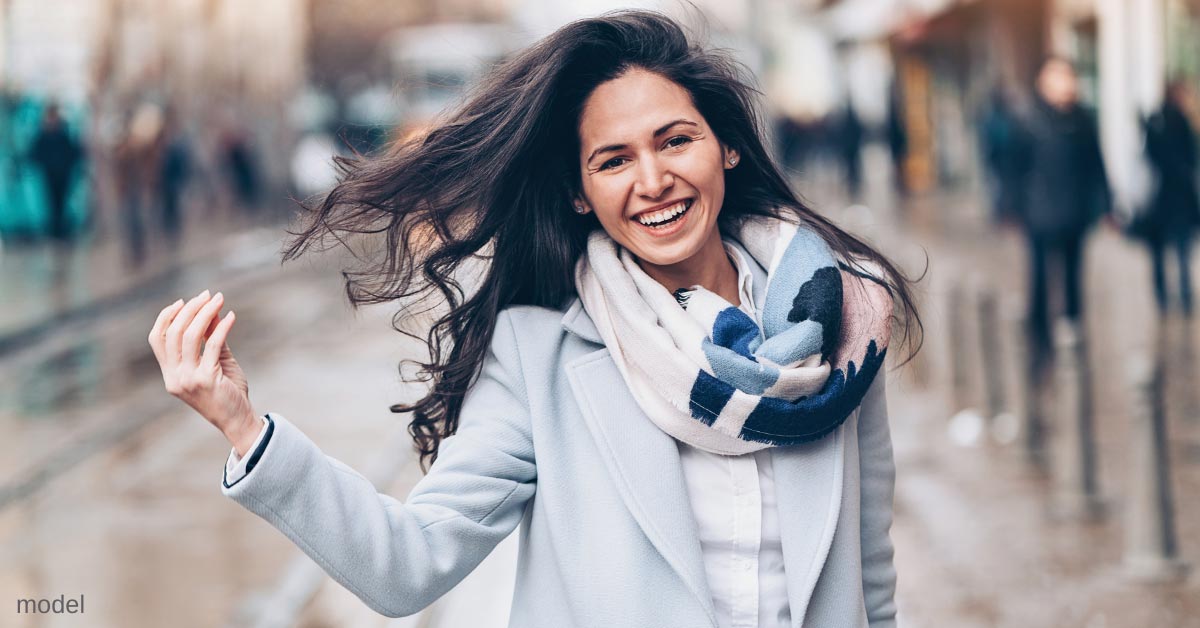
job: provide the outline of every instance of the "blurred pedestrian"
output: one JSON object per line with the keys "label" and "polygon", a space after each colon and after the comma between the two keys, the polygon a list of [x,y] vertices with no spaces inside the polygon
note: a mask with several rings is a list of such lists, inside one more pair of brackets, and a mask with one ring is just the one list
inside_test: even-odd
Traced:
{"label": "blurred pedestrian", "polygon": [[838,152],[843,166],[843,170],[847,191],[852,200],[856,200],[860,195],[862,178],[861,163],[861,151],[864,133],[864,129],[860,119],[852,103],[848,98],[841,115],[838,137]]}
{"label": "blurred pedestrian", "polygon": [[1094,118],[1079,102],[1077,77],[1073,66],[1064,59],[1053,57],[1044,62],[1037,77],[1034,107],[1028,122],[1029,143],[1027,169],[1027,187],[1023,215],[1030,256],[1029,326],[1036,350],[1043,354],[1050,348],[1051,314],[1049,300],[1048,265],[1055,264],[1061,268],[1061,284],[1066,317],[1078,323],[1083,312],[1083,256],[1086,233],[1099,217],[1108,212],[1111,200]]}
{"label": "blurred pedestrian", "polygon": [[123,137],[116,147],[114,156],[117,168],[118,190],[126,236],[128,260],[134,266],[138,266],[144,261],[147,254],[147,222],[145,213],[157,196],[154,192],[158,189],[162,160],[163,139],[163,117],[161,109],[155,104],[147,102],[139,105],[130,118]]}
{"label": "blurred pedestrian", "polygon": [[1191,240],[1200,221],[1200,200],[1197,196],[1197,149],[1195,132],[1185,113],[1189,94],[1185,83],[1173,82],[1166,88],[1161,109],[1144,122],[1147,158],[1157,177],[1157,187],[1145,215],[1137,221],[1142,225],[1138,230],[1145,238],[1151,250],[1155,296],[1160,312],[1167,312],[1169,302],[1164,258],[1167,247],[1174,247],[1178,264],[1179,294],[1183,312],[1189,317],[1193,311],[1193,301],[1189,269]]}
{"label": "blurred pedestrian", "polygon": [[56,240],[65,241],[71,237],[67,214],[67,206],[76,168],[82,160],[83,152],[81,146],[71,135],[63,119],[58,104],[51,103],[46,106],[39,131],[33,141],[30,152],[30,159],[42,172],[49,215],[49,235]]}
{"label": "blurred pedestrian", "polygon": [[227,175],[238,205],[245,210],[255,210],[258,204],[260,192],[260,177],[257,160],[248,132],[236,123],[225,129],[221,137],[221,149]]}
{"label": "blurred pedestrian", "polygon": [[984,161],[987,168],[994,222],[1001,223],[1019,222],[1020,210],[1024,205],[1025,177],[1030,145],[1024,129],[1004,92],[998,88],[993,91],[983,118],[982,127],[982,142],[984,150]]}
{"label": "blurred pedestrian", "polygon": [[908,187],[904,167],[908,154],[908,134],[904,114],[903,96],[898,83],[894,82],[890,90],[889,105],[887,115],[887,137],[892,166],[892,180],[894,192],[902,196],[908,195]]}
{"label": "blurred pedestrian", "polygon": [[[397,301],[397,324],[414,330],[409,307],[439,307],[419,377],[431,385],[419,400],[391,407],[410,414],[414,446],[433,466],[402,503],[321,450],[280,413],[257,414],[249,400],[247,379],[225,341],[235,319],[219,316],[224,295],[201,294],[163,309],[148,335],[168,391],[189,404],[232,443],[223,492],[274,525],[370,607],[393,616],[413,615],[451,589],[519,525],[522,544],[509,625],[525,628],[576,626],[892,626],[897,619],[891,526],[895,471],[887,418],[883,364],[894,313],[916,326],[909,281],[881,254],[810,209],[794,194],[767,149],[754,112],[756,91],[731,57],[691,41],[678,23],[655,12],[620,12],[570,23],[495,69],[478,91],[424,137],[378,157],[345,161],[345,177],[316,206],[289,249],[289,259],[330,235],[375,233],[389,245],[372,268],[345,275],[352,303]],[[404,298],[418,293],[437,298],[419,305]]]}
{"label": "blurred pedestrian", "polygon": [[801,157],[803,140],[798,123],[787,113],[782,113],[775,119],[776,136],[778,140],[777,158],[786,171],[798,171],[802,161]]}
{"label": "blurred pedestrian", "polygon": [[797,173],[811,178],[816,161],[821,157],[823,137],[819,121],[810,115],[797,116],[783,113],[780,120],[778,135],[780,139],[782,165],[791,173]]}
{"label": "blurred pedestrian", "polygon": [[192,150],[189,138],[173,109],[169,107],[164,115],[164,127],[162,140],[161,161],[158,179],[159,199],[164,233],[171,241],[178,241],[182,234],[184,220],[181,214],[181,199],[191,173]]}

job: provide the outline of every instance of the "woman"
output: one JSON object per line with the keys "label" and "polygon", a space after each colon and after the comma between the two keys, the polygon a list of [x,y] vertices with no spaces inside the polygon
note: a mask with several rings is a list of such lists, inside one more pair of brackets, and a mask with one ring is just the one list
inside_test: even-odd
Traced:
{"label": "woman", "polygon": [[[223,491],[285,533],[335,578],[377,611],[394,617],[418,612],[456,584],[520,523],[521,545],[511,626],[894,626],[892,546],[888,537],[894,475],[880,366],[888,345],[893,294],[906,314],[914,314],[905,279],[881,255],[803,207],[763,149],[751,93],[728,59],[690,44],[677,24],[657,13],[623,12],[569,24],[500,67],[441,127],[377,160],[346,163],[346,177],[319,206],[287,257],[329,232],[386,232],[392,245],[379,267],[348,275],[352,302],[373,302],[437,294],[442,313],[429,334],[431,394],[393,411],[412,411],[411,434],[431,469],[403,503],[377,491],[354,471],[325,455],[281,415],[252,411],[244,378],[225,341],[235,317],[216,318],[223,300],[206,294],[163,310],[150,335],[169,390],[193,406],[234,443]],[[454,278],[476,270],[484,262],[482,276],[465,296]]]}

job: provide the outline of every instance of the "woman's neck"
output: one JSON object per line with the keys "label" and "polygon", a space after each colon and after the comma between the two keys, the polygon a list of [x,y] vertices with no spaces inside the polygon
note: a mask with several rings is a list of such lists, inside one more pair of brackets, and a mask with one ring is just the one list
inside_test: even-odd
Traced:
{"label": "woman's neck", "polygon": [[672,293],[679,289],[699,285],[720,296],[734,306],[740,306],[738,283],[738,271],[729,257],[718,232],[714,230],[714,235],[706,243],[703,248],[690,258],[669,266],[658,266],[639,260],[639,264],[645,272]]}

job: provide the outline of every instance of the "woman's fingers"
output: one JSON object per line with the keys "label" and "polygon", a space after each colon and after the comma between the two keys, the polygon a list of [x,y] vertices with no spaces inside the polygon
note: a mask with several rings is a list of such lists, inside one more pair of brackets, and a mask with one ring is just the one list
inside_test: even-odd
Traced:
{"label": "woman's fingers", "polygon": [[211,423],[227,433],[229,426],[244,420],[247,413],[252,414],[248,398],[248,386],[243,372],[231,355],[227,343],[228,334],[235,321],[233,311],[222,317],[218,316],[225,300],[221,292],[211,296],[207,290],[185,303],[177,301],[159,313],[149,339],[160,364],[167,392],[186,403]]}
{"label": "woman's fingers", "polygon": [[198,311],[211,298],[207,289],[187,302],[173,320],[168,327],[165,341],[166,357],[170,363],[176,364],[180,361],[183,343],[183,334]]}
{"label": "woman's fingers", "polygon": [[236,317],[233,311],[229,311],[219,322],[213,332],[209,337],[205,345],[203,355],[201,359],[201,365],[202,369],[214,369],[217,367],[222,349],[225,345],[227,336],[235,321]]}
{"label": "woman's fingers", "polygon": [[179,299],[162,310],[157,317],[155,322],[150,332],[148,339],[154,354],[161,366],[165,355],[165,339],[167,327],[171,322],[184,304],[183,299]]}
{"label": "woman's fingers", "polygon": [[212,320],[217,314],[223,304],[223,294],[219,292],[200,308],[193,319],[188,325],[183,334],[181,358],[183,364],[190,365],[197,365],[200,360],[200,352]]}

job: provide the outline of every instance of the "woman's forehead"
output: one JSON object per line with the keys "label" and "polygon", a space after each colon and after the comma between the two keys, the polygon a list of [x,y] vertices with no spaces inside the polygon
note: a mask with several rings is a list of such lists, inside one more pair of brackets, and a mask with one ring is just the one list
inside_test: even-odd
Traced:
{"label": "woman's forehead", "polygon": [[591,144],[623,143],[651,137],[657,129],[674,120],[687,119],[704,124],[688,92],[681,86],[660,75],[642,70],[633,70],[600,85],[586,99],[581,115],[579,133],[584,149]]}

